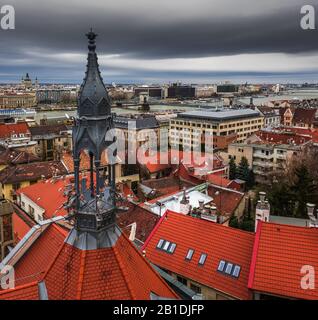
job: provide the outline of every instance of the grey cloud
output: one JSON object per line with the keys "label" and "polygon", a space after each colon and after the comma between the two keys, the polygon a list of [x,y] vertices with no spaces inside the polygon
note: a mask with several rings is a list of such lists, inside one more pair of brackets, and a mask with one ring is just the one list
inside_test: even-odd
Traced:
{"label": "grey cloud", "polygon": [[[84,53],[86,44],[84,34],[92,26],[99,34],[98,49],[100,53],[109,54],[117,53],[140,59],[188,58],[232,55],[247,53],[271,53],[276,52],[300,54],[318,51],[317,31],[305,31],[300,28],[300,7],[305,4],[315,4],[316,1],[286,0],[279,1],[273,0],[262,1],[244,0],[200,0],[148,1],[144,0],[130,1],[99,1],[93,0],[85,2],[75,0],[63,1],[59,0],[51,1],[30,0],[26,1],[16,0],[7,0],[7,4],[12,3],[16,9],[16,31],[0,31],[0,37],[2,44],[0,52],[0,71],[5,65],[6,58],[21,59],[21,65],[26,57],[33,62],[34,68],[39,63],[38,69],[45,68],[45,61],[38,61],[36,57],[28,56],[29,52],[39,50],[60,53],[67,52]],[[51,69],[55,68],[47,62],[46,68]]]}

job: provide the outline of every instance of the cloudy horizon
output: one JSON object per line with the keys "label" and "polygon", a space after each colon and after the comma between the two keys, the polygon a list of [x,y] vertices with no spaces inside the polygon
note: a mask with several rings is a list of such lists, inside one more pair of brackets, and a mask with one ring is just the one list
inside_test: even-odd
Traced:
{"label": "cloudy horizon", "polygon": [[144,0],[90,1],[86,3],[76,0],[55,0],[48,3],[38,0],[19,1],[15,0],[6,0],[5,4],[13,5],[16,11],[16,29],[8,31],[0,30],[2,44],[0,52],[0,82],[18,82],[27,71],[33,79],[37,76],[41,83],[80,83],[84,76],[86,62],[87,44],[84,36],[91,26],[98,33],[97,48],[101,70],[105,83],[159,83],[171,81],[180,81],[190,83],[211,83],[229,80],[236,83],[253,82],[266,83],[281,82],[318,82],[318,30],[301,30],[300,25],[300,10],[303,5],[315,5],[317,1],[285,0],[270,0],[259,2],[248,0],[200,0],[194,1],[181,0],[153,2]]}

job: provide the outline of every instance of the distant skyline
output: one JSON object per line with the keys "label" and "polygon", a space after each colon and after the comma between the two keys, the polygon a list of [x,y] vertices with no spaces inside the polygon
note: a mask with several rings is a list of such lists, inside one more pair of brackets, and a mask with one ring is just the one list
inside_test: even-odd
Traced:
{"label": "distant skyline", "polygon": [[85,34],[91,26],[98,33],[97,50],[103,78],[106,83],[162,83],[177,81],[188,83],[214,83],[228,80],[237,83],[253,82],[260,83],[291,83],[318,82],[318,30],[301,30],[300,25],[300,8],[304,5],[316,5],[317,0],[269,0],[265,1],[241,0],[163,0],[159,2],[144,0],[88,1],[70,0],[66,1],[58,0],[47,1],[39,0],[6,0],[5,4],[13,5],[16,12],[16,29],[8,31],[0,30],[1,47],[0,52],[0,83],[18,82],[27,71],[32,79],[36,77],[43,83],[81,83],[84,76],[86,60],[86,43]]}

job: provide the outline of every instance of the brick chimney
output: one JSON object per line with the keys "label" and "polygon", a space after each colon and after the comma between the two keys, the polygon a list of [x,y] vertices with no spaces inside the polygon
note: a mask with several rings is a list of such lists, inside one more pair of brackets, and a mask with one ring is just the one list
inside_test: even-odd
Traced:
{"label": "brick chimney", "polygon": [[256,233],[258,222],[259,221],[267,222],[269,221],[270,213],[270,206],[269,202],[266,199],[266,194],[265,192],[261,192],[259,193],[260,199],[256,206],[255,225],[255,231]]}

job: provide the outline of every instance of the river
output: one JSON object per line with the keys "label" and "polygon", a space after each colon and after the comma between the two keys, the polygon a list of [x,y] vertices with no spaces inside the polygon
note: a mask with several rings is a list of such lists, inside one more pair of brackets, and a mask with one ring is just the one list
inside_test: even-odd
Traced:
{"label": "river", "polygon": [[[301,99],[299,100],[307,99],[311,99],[318,98],[318,90],[313,89],[309,90],[300,90],[288,91],[287,93],[280,95],[273,95],[257,97],[253,98],[254,104],[257,105],[265,104],[270,101],[277,100],[284,100]],[[186,111],[201,107],[198,103],[197,107],[193,106],[181,105],[176,106],[170,105],[163,105],[155,104],[150,106],[150,112],[163,112],[176,110],[181,111]],[[76,111],[41,111],[36,114],[35,119],[38,123],[43,117],[52,118],[57,118],[66,117],[66,113],[69,116],[74,116],[76,113]],[[112,112],[119,114],[136,113],[141,113],[144,111],[134,109],[112,108]],[[247,97],[241,97],[243,98],[238,98],[238,102],[249,104],[251,98]],[[207,103],[210,106],[218,106],[221,104],[218,102]]]}

